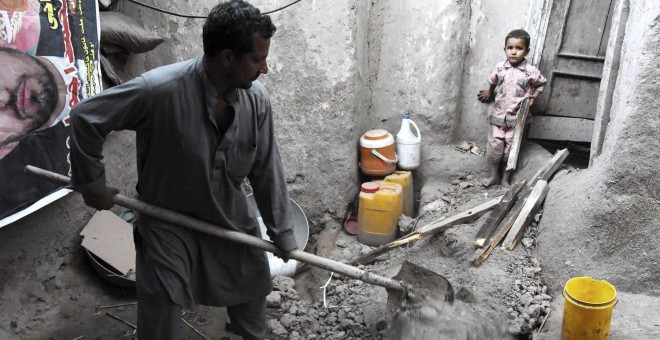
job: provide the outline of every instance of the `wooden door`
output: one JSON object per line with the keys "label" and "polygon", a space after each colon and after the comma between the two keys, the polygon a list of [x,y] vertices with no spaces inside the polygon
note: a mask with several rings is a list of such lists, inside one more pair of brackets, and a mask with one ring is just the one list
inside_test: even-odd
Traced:
{"label": "wooden door", "polygon": [[544,93],[535,104],[533,112],[537,115],[531,125],[529,133],[530,138],[584,142],[590,142],[592,138],[594,121],[601,77],[610,29],[614,0],[554,0],[552,6],[539,69],[548,80]]}

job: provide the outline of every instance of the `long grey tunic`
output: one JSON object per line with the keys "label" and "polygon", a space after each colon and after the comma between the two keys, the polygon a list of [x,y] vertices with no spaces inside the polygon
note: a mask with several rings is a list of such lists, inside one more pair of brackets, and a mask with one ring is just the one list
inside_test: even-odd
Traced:
{"label": "long grey tunic", "polygon": [[[254,82],[250,90],[237,89],[230,103],[235,111],[234,121],[223,136],[213,120],[213,109],[216,102],[216,89],[204,72],[202,57],[155,69],[123,85],[112,88],[75,106],[71,112],[72,122],[71,140],[72,184],[79,189],[98,193],[104,189],[106,182],[102,154],[104,139],[111,131],[128,130],[136,131],[138,178],[137,190],[140,200],[207,221],[220,227],[261,237],[259,224],[248,206],[242,186],[245,177],[249,177],[257,204],[269,234],[279,248],[286,251],[296,248],[288,195],[279,153],[274,136],[271,106],[268,95],[260,83]],[[142,216],[137,228],[146,245],[145,253],[175,303],[188,307],[198,304],[217,306],[235,305],[268,294],[272,289],[266,252],[201,234],[151,217]]]}

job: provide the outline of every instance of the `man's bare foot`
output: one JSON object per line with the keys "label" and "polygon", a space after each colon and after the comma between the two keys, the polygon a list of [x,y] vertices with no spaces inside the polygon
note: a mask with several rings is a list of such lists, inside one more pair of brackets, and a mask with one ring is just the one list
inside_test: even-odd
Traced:
{"label": "man's bare foot", "polygon": [[483,179],[481,184],[482,184],[483,187],[487,188],[495,184],[497,184],[498,180],[498,178],[496,177],[488,177],[490,178]]}
{"label": "man's bare foot", "polygon": [[502,182],[502,186],[505,187],[509,187],[511,185],[510,182],[511,181],[505,180],[503,178]]}

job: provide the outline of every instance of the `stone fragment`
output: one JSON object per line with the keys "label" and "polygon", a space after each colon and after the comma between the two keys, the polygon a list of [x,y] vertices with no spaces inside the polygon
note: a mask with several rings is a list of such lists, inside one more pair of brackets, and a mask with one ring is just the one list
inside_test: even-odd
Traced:
{"label": "stone fragment", "polygon": [[523,269],[523,274],[528,277],[532,277],[534,276],[536,271],[535,270],[533,267],[526,267],[524,268]]}
{"label": "stone fragment", "polygon": [[270,331],[274,334],[278,336],[283,336],[287,334],[288,333],[284,326],[277,320],[271,319],[270,318],[267,322],[267,326]]}
{"label": "stone fragment", "polygon": [[529,305],[526,310],[528,315],[529,314],[531,318],[536,318],[542,313],[543,309],[544,308],[540,305],[535,304]]}
{"label": "stone fragment", "polygon": [[284,276],[276,276],[273,280],[273,285],[274,289],[282,291],[286,291],[290,289],[295,289],[295,281],[293,278]]}
{"label": "stone fragment", "polygon": [[272,291],[266,298],[267,307],[272,308],[276,308],[281,306],[282,302],[280,293],[277,291]]}
{"label": "stone fragment", "polygon": [[290,329],[294,328],[295,326],[299,324],[299,320],[295,316],[288,313],[282,316],[279,321],[285,328]]}

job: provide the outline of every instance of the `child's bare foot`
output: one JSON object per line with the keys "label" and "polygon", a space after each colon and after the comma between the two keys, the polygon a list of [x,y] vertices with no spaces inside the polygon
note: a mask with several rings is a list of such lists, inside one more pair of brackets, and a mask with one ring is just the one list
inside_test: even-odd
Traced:
{"label": "child's bare foot", "polygon": [[499,164],[497,163],[491,163],[489,167],[489,177],[485,179],[481,183],[483,187],[489,187],[497,183],[499,179]]}
{"label": "child's bare foot", "polygon": [[481,183],[483,187],[487,188],[495,184],[497,184],[498,180],[498,178],[496,177],[490,177],[482,180],[482,183]]}
{"label": "child's bare foot", "polygon": [[508,170],[506,171],[505,171],[502,177],[502,185],[505,187],[509,187],[511,183],[510,182],[511,175],[513,171],[512,170]]}

